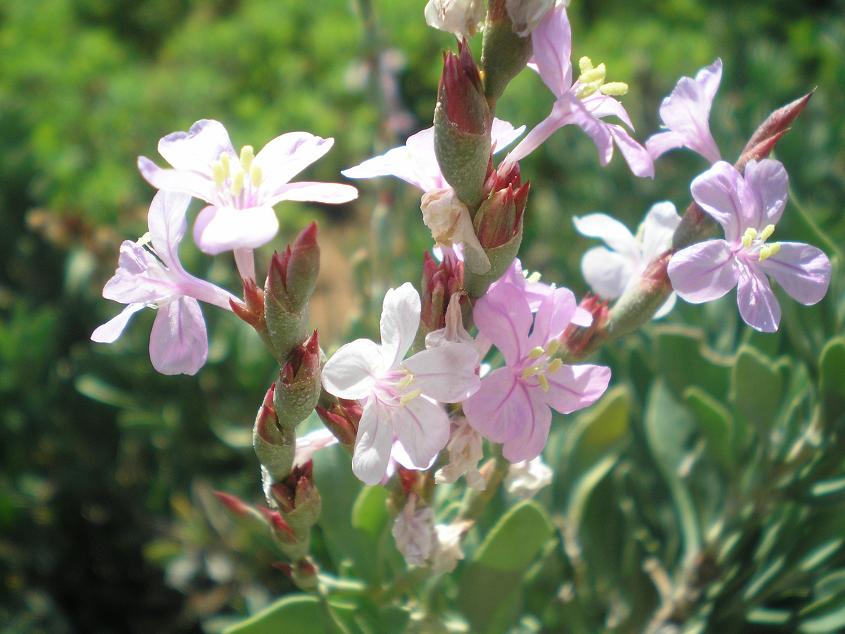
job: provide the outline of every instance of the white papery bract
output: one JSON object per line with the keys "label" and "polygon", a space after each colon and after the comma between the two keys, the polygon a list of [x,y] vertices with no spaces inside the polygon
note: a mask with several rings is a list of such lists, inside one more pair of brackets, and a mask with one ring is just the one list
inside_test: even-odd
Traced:
{"label": "white papery bract", "polygon": [[435,548],[437,543],[437,538],[434,525],[434,513],[431,507],[425,506],[417,508],[418,497],[412,493],[408,497],[405,505],[394,521],[392,532],[397,548],[403,555],[408,565],[422,566],[426,564]]}
{"label": "white papery bract", "polygon": [[553,474],[552,470],[543,462],[542,457],[538,456],[532,459],[511,464],[505,478],[505,488],[508,493],[523,499],[532,497],[543,488],[551,483]]}

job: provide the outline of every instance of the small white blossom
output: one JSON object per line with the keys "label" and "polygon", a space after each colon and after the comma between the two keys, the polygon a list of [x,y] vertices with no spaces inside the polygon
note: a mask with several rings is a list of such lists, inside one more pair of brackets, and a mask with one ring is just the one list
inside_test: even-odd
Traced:
{"label": "small white blossom", "polygon": [[451,247],[456,243],[462,244],[466,265],[474,272],[482,274],[490,269],[490,262],[476,235],[468,209],[460,200],[452,188],[448,187],[429,191],[423,194],[420,206],[425,224],[431,232],[436,245],[444,247]]}
{"label": "small white blossom", "polygon": [[458,562],[464,558],[464,553],[461,547],[461,538],[464,532],[468,529],[470,524],[466,522],[449,524],[439,524],[435,525],[436,543],[431,560],[431,569],[434,574],[440,574],[452,572],[455,568]]}
{"label": "small white blossom", "polygon": [[506,9],[509,17],[512,23],[514,32],[523,37],[528,36],[545,16],[554,6],[561,5],[565,7],[569,5],[569,0],[563,2],[552,0],[506,0]]}
{"label": "small white blossom", "polygon": [[552,471],[539,456],[529,461],[524,461],[512,464],[509,469],[505,479],[505,486],[508,493],[520,498],[531,498],[541,489],[549,485],[552,479]]}
{"label": "small white blossom", "polygon": [[424,13],[427,24],[437,29],[454,34],[458,38],[470,38],[477,32],[479,24],[484,21],[485,13],[484,0],[429,0],[425,8]]}
{"label": "small white blossom", "polygon": [[437,539],[434,526],[434,513],[430,507],[416,508],[418,497],[414,494],[410,494],[404,508],[395,519],[392,532],[397,548],[403,555],[408,565],[422,566],[427,563],[435,547]]}
{"label": "small white blossom", "polygon": [[478,469],[478,463],[483,457],[483,440],[480,434],[469,425],[464,417],[459,417],[453,421],[453,431],[447,447],[449,458],[449,463],[435,473],[435,483],[454,483],[464,474],[469,487],[480,491],[486,488],[487,482]]}

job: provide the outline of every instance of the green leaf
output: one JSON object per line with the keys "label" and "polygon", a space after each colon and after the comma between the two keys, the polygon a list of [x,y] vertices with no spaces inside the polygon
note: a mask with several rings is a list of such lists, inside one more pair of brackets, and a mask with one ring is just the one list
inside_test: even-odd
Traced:
{"label": "green leaf", "polygon": [[832,423],[845,412],[845,338],[837,337],[827,342],[821,354],[819,364],[821,401],[828,422]]}
{"label": "green leaf", "polygon": [[489,633],[503,632],[511,625],[519,610],[520,588],[525,573],[540,553],[544,545],[553,533],[553,526],[545,510],[534,501],[525,501],[513,507],[499,520],[486,537],[467,566],[459,582],[459,602],[474,631]]}
{"label": "green leaf", "polygon": [[284,597],[248,619],[225,630],[223,634],[278,634],[282,631],[286,634],[310,634],[318,630],[317,626],[322,623],[324,628],[328,625],[325,611],[316,597],[302,594],[298,594]]}
{"label": "green leaf", "polygon": [[698,425],[699,430],[706,442],[706,447],[709,454],[719,466],[729,473],[733,471],[735,461],[734,444],[734,419],[730,412],[718,401],[698,387],[691,386],[684,393],[684,398],[690,409]]}
{"label": "green leaf", "polygon": [[352,509],[352,526],[366,533],[377,540],[389,519],[387,507],[388,491],[384,487],[378,486],[364,487],[359,494]]}
{"label": "green leaf", "polygon": [[651,451],[673,499],[674,506],[683,540],[686,561],[699,551],[701,542],[700,528],[696,510],[690,493],[685,483],[680,477],[679,470],[688,453],[694,425],[691,417],[682,405],[674,399],[668,387],[661,381],[656,381],[648,397],[645,421],[646,438]]}
{"label": "green leaf", "polygon": [[748,346],[742,346],[737,354],[732,377],[732,399],[740,413],[759,430],[769,430],[778,412],[783,388],[783,377],[770,359],[755,349]]}
{"label": "green leaf", "polygon": [[802,613],[802,620],[798,630],[805,634],[823,634],[841,632],[845,629],[845,595],[839,594],[820,601],[806,608]]}
{"label": "green leaf", "polygon": [[726,394],[730,377],[730,360],[714,352],[704,345],[704,336],[700,329],[678,326],[663,325],[654,329],[655,365],[670,388],[679,396],[691,385],[698,386],[716,398],[721,398]]}

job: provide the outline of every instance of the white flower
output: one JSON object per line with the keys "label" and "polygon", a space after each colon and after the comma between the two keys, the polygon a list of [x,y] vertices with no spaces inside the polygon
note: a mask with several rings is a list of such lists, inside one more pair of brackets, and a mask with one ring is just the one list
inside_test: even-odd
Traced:
{"label": "white flower", "polygon": [[410,494],[404,508],[395,519],[392,532],[397,548],[403,555],[408,565],[422,566],[426,564],[433,551],[437,539],[434,526],[434,513],[430,507],[416,508],[417,498],[416,494]]}
{"label": "white flower", "polygon": [[[673,234],[681,220],[672,202],[662,202],[653,205],[640,225],[636,237],[619,221],[604,213],[595,213],[573,219],[577,231],[586,236],[602,239],[610,248],[596,247],[586,251],[581,262],[582,274],[594,292],[607,299],[615,299],[621,296],[630,285],[638,283],[642,274],[653,260],[671,248]],[[655,318],[663,317],[671,311],[676,301],[676,297],[673,292],[656,314]]]}
{"label": "white flower", "polygon": [[439,524],[435,525],[436,544],[431,559],[431,569],[434,574],[440,574],[452,572],[455,568],[458,562],[464,558],[461,542],[462,535],[467,531],[471,523],[467,522],[449,524]]}
{"label": "white flower", "polygon": [[484,0],[429,0],[425,8],[424,13],[427,24],[432,27],[456,35],[459,39],[472,37],[478,31],[478,25],[484,20],[485,14]]}
{"label": "white flower", "polygon": [[551,483],[552,475],[552,470],[543,462],[542,457],[538,456],[529,461],[524,461],[512,464],[509,469],[505,479],[505,486],[508,493],[520,498],[529,498],[535,495],[538,491]]}
{"label": "white flower", "polygon": [[569,6],[569,1],[562,2],[553,0],[506,0],[506,9],[509,17],[512,23],[514,32],[523,37],[528,36],[551,9],[556,5]]}
{"label": "white flower", "polygon": [[475,273],[482,274],[490,270],[490,262],[476,235],[468,209],[460,200],[451,187],[426,191],[422,196],[420,206],[424,222],[431,232],[437,247],[451,247],[456,243],[462,244],[465,262]]}
{"label": "white flower", "polygon": [[322,376],[323,385],[328,392],[340,398],[362,400],[363,409],[355,444],[352,465],[354,474],[369,485],[378,483],[386,473],[391,456],[404,467],[412,469],[426,469],[448,442],[450,426],[447,414],[437,402],[453,403],[462,401],[479,389],[480,381],[475,372],[479,357],[474,349],[462,343],[449,343],[432,349],[424,350],[403,361],[415,338],[420,319],[420,296],[409,282],[396,289],[390,289],[385,296],[380,324],[381,344],[365,339],[359,339],[341,347],[326,364]]}

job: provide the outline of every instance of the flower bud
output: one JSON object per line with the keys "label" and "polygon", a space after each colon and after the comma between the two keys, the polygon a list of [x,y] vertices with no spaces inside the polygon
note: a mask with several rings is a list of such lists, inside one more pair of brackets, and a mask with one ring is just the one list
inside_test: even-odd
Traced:
{"label": "flower bud", "polygon": [[287,359],[280,372],[279,380],[276,385],[273,402],[279,425],[283,428],[293,428],[306,419],[317,403],[320,392],[321,351],[320,351],[317,330],[309,338],[290,352]]}
{"label": "flower bud", "polygon": [[298,536],[306,532],[316,523],[321,511],[321,496],[313,481],[313,461],[308,461],[303,465],[294,467],[284,479],[272,483],[268,488],[269,498],[278,508],[284,519]]}
{"label": "flower bud", "polygon": [[503,93],[508,84],[526,65],[532,54],[531,38],[517,33],[509,15],[507,4],[533,4],[532,0],[519,0],[515,3],[508,0],[489,0],[488,16],[484,31],[482,60],[481,64],[484,75],[485,90],[488,101],[492,107]]}
{"label": "flower bud", "polygon": [[276,539],[281,551],[291,560],[297,561],[307,556],[310,544],[310,535],[306,533],[304,536],[298,536],[291,527],[284,519],[279,512],[262,507],[257,508],[271,529],[273,534]]}
{"label": "flower bud", "polygon": [[424,13],[427,24],[432,27],[447,32],[452,33],[459,39],[470,38],[477,32],[478,26],[484,20],[485,10],[483,0],[429,0],[425,8]]}
{"label": "flower bud", "polygon": [[449,300],[455,292],[459,291],[463,286],[464,266],[451,249],[444,249],[444,258],[440,265],[436,263],[429,253],[425,252],[424,257],[421,300],[421,318],[422,330],[429,332],[440,329],[445,327],[445,317]]}
{"label": "flower bud", "polygon": [[316,241],[317,228],[316,223],[311,223],[282,254],[274,253],[265,285],[264,298],[264,316],[270,341],[278,359],[282,360],[286,359],[293,347],[305,340],[305,309],[315,286],[319,268],[319,248]]}
{"label": "flower bud", "polygon": [[444,54],[444,66],[438,91],[438,102],[435,109],[434,121],[435,135],[435,154],[444,179],[451,185],[460,200],[470,207],[475,207],[483,196],[483,186],[490,157],[492,115],[486,100],[480,75],[466,41],[460,43],[458,55],[448,52]]}
{"label": "flower bud", "polygon": [[[743,161],[743,157],[765,142],[776,136],[775,142],[786,132],[791,124],[802,112],[813,95],[814,91],[772,112],[767,118],[757,129],[751,137],[743,150],[742,155],[736,167],[741,173],[747,160]],[[773,148],[774,142],[766,152],[757,159],[765,157]]]}
{"label": "flower bud", "polygon": [[255,509],[236,496],[222,491],[213,491],[213,493],[220,503],[233,515],[239,518],[261,518]]}
{"label": "flower bud", "polygon": [[314,408],[327,428],[331,431],[341,444],[351,450],[356,440],[358,427],[362,413],[362,409],[358,401],[342,399],[336,399],[326,407],[319,405]]}
{"label": "flower bud", "polygon": [[562,343],[571,356],[578,358],[583,354],[587,346],[593,339],[596,333],[603,330],[607,324],[609,313],[608,302],[593,294],[587,294],[578,306],[588,312],[593,319],[589,327],[582,327],[570,322],[561,336]]}
{"label": "flower bud", "polygon": [[253,433],[253,446],[258,460],[275,481],[286,476],[290,471],[293,464],[295,451],[295,436],[293,427],[280,427],[273,403],[275,383],[269,389],[259,410],[255,423]]}

